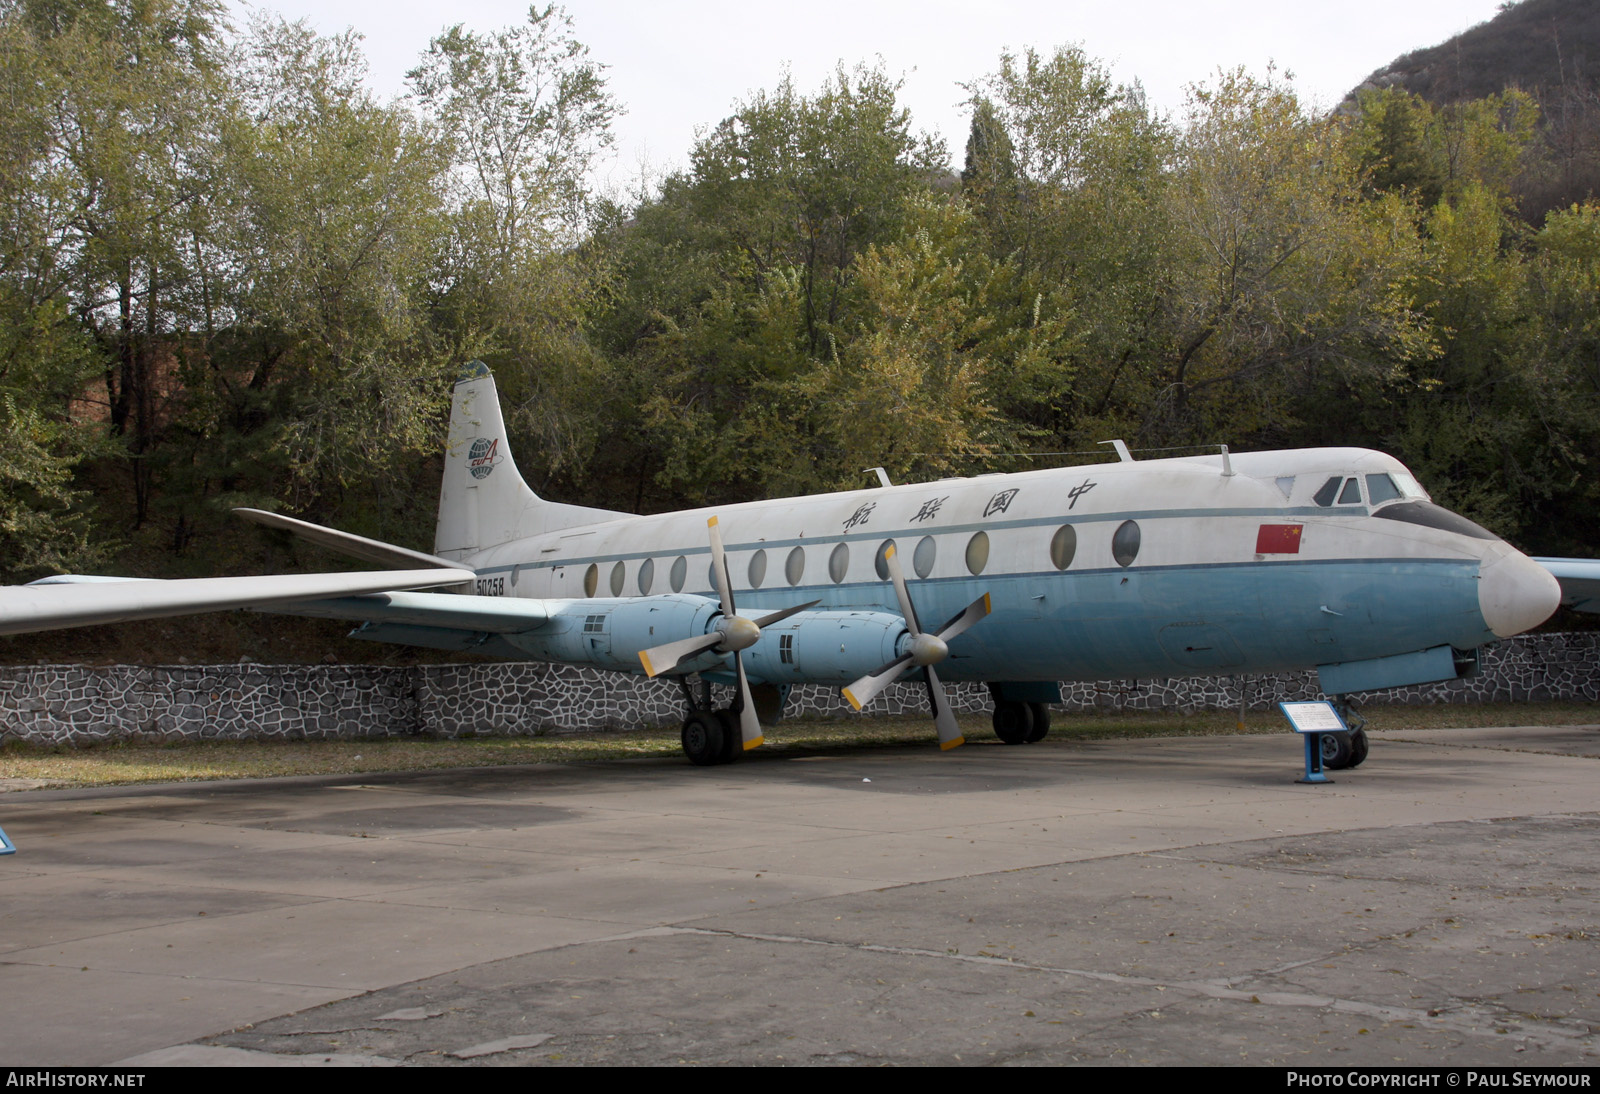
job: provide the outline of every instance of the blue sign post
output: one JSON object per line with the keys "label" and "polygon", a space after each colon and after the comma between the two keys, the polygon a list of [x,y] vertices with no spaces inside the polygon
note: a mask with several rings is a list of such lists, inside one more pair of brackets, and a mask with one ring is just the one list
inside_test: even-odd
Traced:
{"label": "blue sign post", "polygon": [[1322,755],[1322,738],[1325,734],[1348,732],[1348,728],[1330,702],[1325,701],[1279,702],[1279,707],[1296,732],[1302,735],[1305,743],[1305,776],[1295,782],[1315,785],[1333,783],[1323,774]]}
{"label": "blue sign post", "polygon": [[6,835],[3,829],[0,829],[0,856],[12,854],[16,853],[16,847]]}

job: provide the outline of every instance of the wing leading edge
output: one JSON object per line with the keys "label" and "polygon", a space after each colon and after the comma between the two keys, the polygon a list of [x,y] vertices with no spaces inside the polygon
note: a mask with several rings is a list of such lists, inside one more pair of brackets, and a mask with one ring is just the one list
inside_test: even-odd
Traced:
{"label": "wing leading edge", "polygon": [[120,579],[71,576],[52,578],[29,585],[0,588],[0,635],[246,608],[271,608],[285,603],[463,584],[476,576],[468,569],[438,569],[169,580]]}

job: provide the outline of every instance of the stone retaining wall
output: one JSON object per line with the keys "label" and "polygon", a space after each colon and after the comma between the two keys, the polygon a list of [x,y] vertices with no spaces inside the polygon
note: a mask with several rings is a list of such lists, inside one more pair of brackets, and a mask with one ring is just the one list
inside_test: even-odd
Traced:
{"label": "stone retaining wall", "polygon": [[[400,736],[530,735],[677,723],[683,715],[682,695],[675,683],[540,662],[459,665],[385,666],[0,666],[0,737],[54,745],[127,739],[352,738]],[[1483,650],[1479,674],[1463,680],[1356,695],[1357,704],[1600,699],[1600,631],[1518,637]],[[1060,711],[1237,709],[1242,701],[1257,711],[1284,700],[1320,697],[1315,672],[1232,677],[1063,683]],[[793,716],[851,713],[837,689],[806,685],[792,690],[786,714]],[[913,713],[927,709],[921,684],[891,686],[869,709],[873,713]],[[986,711],[991,701],[982,684],[950,685],[952,705],[960,712]],[[726,689],[715,689],[725,705]]]}

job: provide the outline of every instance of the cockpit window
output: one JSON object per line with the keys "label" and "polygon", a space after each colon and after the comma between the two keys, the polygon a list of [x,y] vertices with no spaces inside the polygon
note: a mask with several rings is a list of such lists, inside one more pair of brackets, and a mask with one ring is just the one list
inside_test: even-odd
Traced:
{"label": "cockpit window", "polygon": [[1406,471],[1391,472],[1391,476],[1402,496],[1408,500],[1418,500],[1431,501],[1430,497],[1414,477]]}
{"label": "cockpit window", "polygon": [[[1385,473],[1365,475],[1367,500],[1373,507],[1397,500],[1416,501],[1428,501],[1429,497],[1414,477],[1402,470]],[[1358,505],[1362,503],[1361,476],[1339,476],[1328,478],[1311,499],[1321,508],[1335,505]]]}
{"label": "cockpit window", "polygon": [[1366,476],[1367,490],[1370,502],[1374,506],[1401,497],[1400,490],[1388,474],[1370,474]]}

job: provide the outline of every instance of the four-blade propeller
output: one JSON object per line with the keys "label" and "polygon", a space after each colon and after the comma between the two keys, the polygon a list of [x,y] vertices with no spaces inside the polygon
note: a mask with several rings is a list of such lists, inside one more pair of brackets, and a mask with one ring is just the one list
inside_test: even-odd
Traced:
{"label": "four-blade propeller", "polygon": [[[707,521],[714,573],[722,613],[707,633],[671,642],[640,652],[640,659],[648,677],[671,673],[705,653],[732,654],[736,679],[736,695],[732,709],[739,718],[744,750],[762,745],[764,738],[755,710],[741,652],[758,642],[762,629],[818,604],[817,600],[754,618],[738,616],[725,550],[716,516]],[[942,750],[965,743],[934,666],[949,655],[948,643],[991,612],[990,595],[984,594],[934,632],[923,632],[893,544],[885,550],[885,558],[910,639],[905,653],[843,689],[844,696],[858,711],[909,668],[922,668]]]}
{"label": "four-blade propeller", "polygon": [[760,746],[764,739],[756,713],[740,652],[759,641],[760,630],[815,605],[817,600],[751,619],[737,615],[732,584],[717,518],[713,516],[708,522],[714,577],[720,599],[721,616],[706,634],[668,643],[643,651],[639,655],[647,676],[652,677],[672,671],[708,651],[733,655],[737,689],[733,709],[740,719],[743,748],[747,750]]}
{"label": "four-blade propeller", "polygon": [[921,667],[925,675],[930,706],[937,727],[941,749],[950,749],[965,743],[933,665],[949,656],[948,642],[991,613],[990,595],[985,593],[933,633],[923,632],[906,585],[895,547],[891,543],[885,551],[885,558],[910,638],[906,653],[853,683],[842,692],[858,711],[909,667]]}

